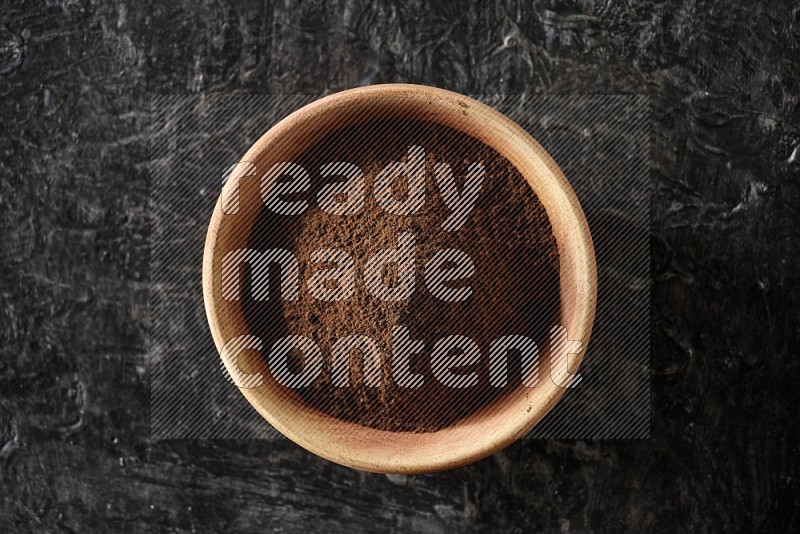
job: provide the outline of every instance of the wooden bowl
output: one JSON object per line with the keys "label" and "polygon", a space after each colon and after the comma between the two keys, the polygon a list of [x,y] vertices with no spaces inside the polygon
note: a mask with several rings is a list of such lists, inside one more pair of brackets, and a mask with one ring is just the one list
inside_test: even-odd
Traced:
{"label": "wooden bowl", "polygon": [[[418,85],[386,84],[347,90],[321,99],[291,114],[261,137],[241,159],[264,169],[280,161],[293,161],[315,142],[339,128],[357,123],[368,112],[370,118],[381,119],[413,118],[433,121],[457,129],[493,148],[519,170],[540,200],[550,220],[559,255],[560,325],[566,327],[570,339],[582,341],[583,351],[568,358],[569,373],[575,373],[582,360],[594,320],[596,293],[596,270],[594,250],[587,223],[577,198],[564,175],[546,151],[523,129],[497,111],[477,101],[446,90]],[[509,392],[504,401],[486,406],[448,427],[430,433],[392,432],[365,427],[326,415],[304,403],[295,393],[275,394],[281,386],[265,371],[261,386],[240,390],[255,409],[282,434],[309,451],[340,464],[373,472],[411,474],[456,468],[490,455],[527,433],[558,401],[566,390],[549,379],[540,380],[539,387]],[[204,302],[213,338],[220,353],[228,341],[249,332],[239,301],[224,300],[221,289],[221,261],[227,251],[246,247],[249,235],[263,203],[259,194],[239,195],[239,210],[234,216],[222,212],[236,193],[232,179],[224,186],[209,225],[203,261]],[[229,373],[237,372],[228,360],[224,361]],[[239,359],[240,366],[246,367],[244,352]]]}

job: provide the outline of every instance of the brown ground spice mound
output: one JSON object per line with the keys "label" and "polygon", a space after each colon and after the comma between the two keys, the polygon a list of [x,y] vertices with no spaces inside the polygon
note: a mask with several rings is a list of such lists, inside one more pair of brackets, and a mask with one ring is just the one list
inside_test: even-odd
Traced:
{"label": "brown ground spice mound", "polygon": [[[332,247],[343,249],[353,256],[358,271],[353,298],[332,303],[316,300],[303,288],[298,301],[249,302],[243,307],[252,333],[267,341],[265,346],[286,333],[312,337],[322,350],[327,372],[299,393],[307,403],[332,416],[382,430],[428,432],[444,428],[520,385],[520,356],[510,350],[508,365],[509,385],[504,388],[491,387],[489,380],[489,342],[504,335],[519,334],[534,338],[541,348],[548,330],[558,319],[558,252],[544,208],[518,171],[493,149],[459,131],[427,121],[397,120],[368,122],[339,131],[308,150],[297,162],[312,173],[312,191],[306,196],[312,208],[290,223],[265,213],[260,219],[249,246],[262,250],[283,245],[294,252],[304,268],[302,280],[309,280],[309,255],[313,250]],[[425,148],[427,177],[425,206],[418,215],[400,216],[385,214],[375,202],[371,180],[387,163],[404,160],[410,145]],[[363,281],[363,265],[377,250],[396,247],[398,232],[413,232],[416,246],[416,289],[411,298],[403,302],[383,302],[369,295]],[[344,160],[364,169],[366,181],[366,205],[360,213],[348,216],[332,216],[316,208],[317,193],[326,182],[316,172],[322,164]],[[468,253],[476,269],[469,282],[473,295],[464,302],[445,302],[434,298],[425,287],[424,267],[430,255],[442,248],[455,248]],[[465,224],[455,233],[443,231],[441,225],[450,212],[444,205],[432,170],[435,162],[449,163],[460,189],[470,163],[483,162],[487,173],[479,197]],[[477,342],[483,359],[462,372],[478,371],[479,385],[457,390],[442,385],[430,371],[430,353],[436,340],[448,335],[464,335]],[[379,387],[367,387],[362,380],[361,352],[354,350],[350,357],[351,376],[350,387],[335,387],[331,382],[331,346],[338,338],[359,333],[376,340],[382,352],[383,381]],[[424,341],[426,352],[411,361],[412,372],[425,374],[425,385],[412,389],[395,385],[390,370],[391,330],[396,324],[408,327],[412,338]]]}

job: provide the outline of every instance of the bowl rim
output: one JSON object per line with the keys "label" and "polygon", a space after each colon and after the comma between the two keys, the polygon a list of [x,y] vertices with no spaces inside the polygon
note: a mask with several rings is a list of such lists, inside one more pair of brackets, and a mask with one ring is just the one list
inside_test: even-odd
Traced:
{"label": "bowl rim", "polygon": [[[586,352],[594,320],[597,292],[597,279],[595,253],[588,224],[577,197],[564,174],[552,158],[530,134],[500,112],[476,100],[445,89],[411,84],[380,84],[345,90],[319,99],[293,112],[267,131],[248,150],[241,161],[259,161],[280,139],[286,139],[297,128],[309,127],[312,121],[362,107],[371,102],[387,103],[387,109],[415,109],[427,119],[448,124],[484,142],[515,165],[545,206],[556,240],[560,261],[559,283],[563,309],[566,294],[568,310],[575,310],[570,316],[570,337],[582,340],[582,349],[568,360],[569,372],[576,372]],[[562,397],[566,388],[545,382],[544,394],[529,403],[523,414],[515,408],[508,422],[502,419],[499,431],[491,432],[477,424],[449,432],[447,428],[428,434],[398,433],[358,427],[357,431],[374,437],[387,434],[405,439],[404,434],[415,436],[438,436],[458,442],[458,446],[434,445],[408,450],[408,444],[395,450],[372,445],[369,439],[352,438],[353,424],[340,423],[348,432],[332,431],[325,437],[301,428],[292,419],[306,416],[298,412],[291,414],[274,403],[260,388],[239,390],[254,408],[279,432],[305,449],[339,464],[366,471],[407,474],[439,471],[466,465],[497,452],[529,431]],[[209,224],[202,265],[203,293],[206,313],[217,350],[221,354],[227,340],[223,330],[228,329],[220,307],[214,268],[223,229],[223,203],[232,193],[234,181],[228,180],[220,193]],[[296,419],[309,425],[311,420]],[[223,358],[228,371],[233,371]]]}

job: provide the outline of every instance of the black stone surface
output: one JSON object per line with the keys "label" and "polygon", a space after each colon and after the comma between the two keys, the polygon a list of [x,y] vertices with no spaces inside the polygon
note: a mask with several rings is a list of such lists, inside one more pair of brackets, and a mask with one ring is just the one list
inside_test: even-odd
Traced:
{"label": "black stone surface", "polygon": [[[264,2],[7,2],[0,5],[0,531],[367,531],[687,531],[792,532],[800,526],[800,399],[799,388],[800,230],[800,5],[795,2],[605,1],[561,2]],[[467,93],[648,93],[652,99],[652,439],[645,441],[523,441],[482,462],[445,474],[405,477],[364,474],[333,465],[286,442],[154,442],[149,438],[148,337],[148,140],[149,98],[157,93],[319,93],[364,84],[396,81],[424,83]]]}

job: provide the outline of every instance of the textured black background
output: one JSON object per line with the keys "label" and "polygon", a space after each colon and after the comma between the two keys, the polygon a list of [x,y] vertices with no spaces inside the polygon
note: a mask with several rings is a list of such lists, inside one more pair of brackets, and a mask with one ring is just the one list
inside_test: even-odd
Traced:
{"label": "textured black background", "polygon": [[[243,2],[163,2],[0,2],[0,259],[0,530],[105,531],[112,529],[277,531],[371,529],[544,531],[794,531],[800,524],[800,411],[798,343],[800,212],[800,4],[789,2],[528,1],[481,4],[474,2]],[[473,466],[444,474],[409,477],[364,474],[330,464],[286,442],[154,442],[149,438],[148,337],[148,113],[151,94],[212,92],[315,93],[392,80],[425,83],[468,93],[646,93],[652,96],[652,330],[653,438],[645,442],[523,441]]]}

